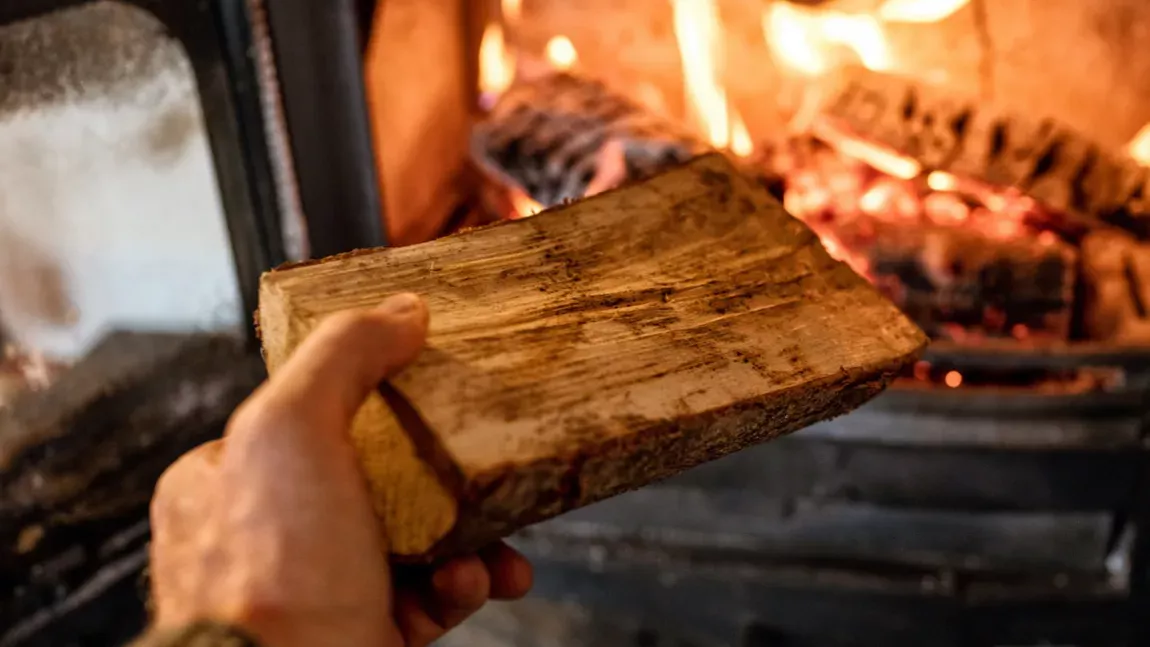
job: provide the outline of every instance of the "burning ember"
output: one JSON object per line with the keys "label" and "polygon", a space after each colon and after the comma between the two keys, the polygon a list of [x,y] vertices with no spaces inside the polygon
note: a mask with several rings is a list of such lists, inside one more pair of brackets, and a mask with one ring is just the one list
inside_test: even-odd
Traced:
{"label": "burning ember", "polygon": [[766,167],[784,177],[784,205],[791,214],[807,222],[823,240],[828,252],[871,280],[935,337],[968,343],[984,337],[1006,337],[1019,341],[1062,340],[1069,338],[1077,251],[1059,236],[1060,217],[1023,194],[948,173],[924,171],[918,163],[825,124],[816,129],[817,136],[793,139],[766,156]]}

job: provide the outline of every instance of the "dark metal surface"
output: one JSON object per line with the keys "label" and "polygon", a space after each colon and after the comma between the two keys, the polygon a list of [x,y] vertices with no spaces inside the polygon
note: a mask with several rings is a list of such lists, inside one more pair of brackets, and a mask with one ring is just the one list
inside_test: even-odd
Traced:
{"label": "dark metal surface", "polygon": [[1125,346],[1103,342],[1073,342],[1065,344],[1028,346],[1009,341],[986,340],[977,344],[959,344],[943,341],[933,342],[924,355],[924,359],[959,366],[978,366],[984,368],[1022,369],[1026,368],[1049,369],[1071,369],[1083,366],[1109,366],[1130,367],[1145,370],[1150,366],[1150,346]]}
{"label": "dark metal surface", "polygon": [[734,558],[751,562],[782,559],[854,562],[969,571],[1022,572],[1076,572],[1103,575],[1113,518],[1106,512],[986,512],[974,515],[960,510],[918,509],[805,499],[782,500],[740,492],[657,486],[633,492],[568,514],[527,531],[529,536],[557,536],[594,542],[605,541],[725,553]]}
{"label": "dark metal surface", "polygon": [[[515,542],[537,565],[535,595],[549,600],[577,602],[596,616],[616,620],[613,624],[644,628],[644,642],[599,643],[605,647],[649,645],[720,645],[828,647],[906,645],[997,647],[1005,645],[1087,645],[1094,647],[1133,646],[1124,595],[1100,578],[1056,576],[1009,579],[916,570],[873,570],[862,567],[820,567],[795,563],[754,563],[726,560],[722,554],[699,554],[625,543],[528,537]],[[564,647],[583,643],[555,641]]]}
{"label": "dark metal surface", "polygon": [[1144,453],[1129,451],[996,451],[987,448],[933,447],[815,440],[799,435],[771,442],[698,467],[666,482],[675,486],[711,490],[741,491],[746,497],[805,498],[923,509],[958,510],[972,515],[984,511],[1036,511],[1053,512],[1130,510],[1139,481]]}
{"label": "dark metal surface", "polygon": [[1138,448],[1142,446],[1142,421],[1140,415],[1115,415],[1100,410],[1092,417],[1074,417],[1058,411],[1058,400],[1051,400],[1053,411],[1032,416],[1018,415],[1008,410],[996,415],[980,414],[976,411],[901,411],[884,408],[884,402],[874,402],[848,416],[820,423],[800,432],[804,437],[848,441],[923,446],[979,447],[1001,451],[1026,450],[1092,450]]}
{"label": "dark metal surface", "polygon": [[302,205],[307,219],[311,256],[320,257],[360,248],[385,244],[382,201],[364,88],[359,14],[355,0],[266,0],[267,12]]}

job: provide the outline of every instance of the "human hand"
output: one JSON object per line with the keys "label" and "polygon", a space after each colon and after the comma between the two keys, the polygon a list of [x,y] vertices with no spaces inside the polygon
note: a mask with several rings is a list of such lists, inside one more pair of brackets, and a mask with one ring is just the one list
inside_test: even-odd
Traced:
{"label": "human hand", "polygon": [[347,432],[356,411],[377,385],[415,359],[425,344],[428,313],[422,301],[414,295],[396,295],[371,310],[336,315],[323,322],[279,371],[240,406],[230,420],[224,439],[201,446],[182,457],[161,477],[152,504],[152,582],[157,628],[164,629],[199,620],[221,621],[251,632],[267,647],[338,645],[345,646],[424,647],[480,608],[489,599],[514,599],[526,594],[532,579],[530,563],[504,543],[425,571],[403,570],[400,585],[388,563],[385,541]]}

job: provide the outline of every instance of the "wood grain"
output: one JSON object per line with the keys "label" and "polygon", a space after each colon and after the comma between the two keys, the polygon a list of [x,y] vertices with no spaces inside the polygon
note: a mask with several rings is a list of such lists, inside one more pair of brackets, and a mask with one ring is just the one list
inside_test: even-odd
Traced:
{"label": "wood grain", "polygon": [[519,220],[404,248],[364,251],[271,272],[263,277],[259,318],[269,369],[273,372],[318,322],[333,312],[373,305],[392,292],[411,291],[423,294],[432,312],[428,348],[408,370],[365,405],[352,431],[393,551],[400,557],[424,559],[474,548],[526,525],[668,476],[702,462],[847,411],[878,393],[925,345],[925,336],[859,276],[828,256],[812,232],[722,156],[708,155],[648,180]]}

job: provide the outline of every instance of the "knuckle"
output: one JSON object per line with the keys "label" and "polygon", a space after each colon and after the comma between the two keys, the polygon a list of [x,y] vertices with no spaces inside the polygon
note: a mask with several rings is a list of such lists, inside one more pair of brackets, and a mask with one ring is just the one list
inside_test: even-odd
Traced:
{"label": "knuckle", "polygon": [[218,441],[210,441],[194,448],[180,456],[162,472],[156,482],[150,504],[150,509],[153,519],[164,519],[169,510],[172,502],[180,500],[195,492],[196,488],[202,484],[202,477],[206,469],[210,469],[211,463],[209,456],[219,449]]}
{"label": "knuckle", "polygon": [[290,403],[284,403],[282,399],[271,393],[265,392],[242,403],[233,413],[228,422],[225,436],[250,441],[258,441],[270,435],[280,435],[286,429],[295,423],[296,416]]}

